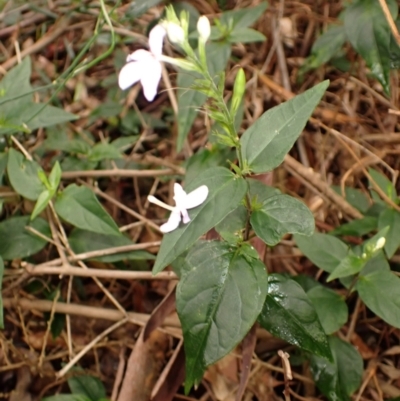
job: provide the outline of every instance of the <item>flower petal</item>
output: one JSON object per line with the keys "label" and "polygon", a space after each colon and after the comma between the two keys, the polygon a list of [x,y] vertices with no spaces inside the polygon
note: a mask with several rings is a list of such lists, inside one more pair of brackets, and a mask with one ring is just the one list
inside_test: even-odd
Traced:
{"label": "flower petal", "polygon": [[188,194],[187,194],[183,205],[186,209],[190,209],[198,206],[203,203],[206,199],[208,195],[208,188],[206,185],[202,185]]}
{"label": "flower petal", "polygon": [[161,73],[162,67],[160,62],[153,58],[151,61],[144,63],[144,71],[141,78],[141,82],[144,91],[144,95],[148,101],[152,101],[157,93],[158,85],[161,78]]}
{"label": "flower petal", "polygon": [[154,59],[154,57],[152,53],[148,51],[143,49],[138,49],[140,50],[137,50],[127,56],[127,62],[136,61],[140,61],[147,62],[150,60]]}
{"label": "flower petal", "polygon": [[143,66],[141,62],[135,62],[133,61],[126,64],[120,71],[118,79],[118,83],[121,89],[124,90],[128,88],[140,80],[141,80],[144,72]]}
{"label": "flower petal", "polygon": [[161,55],[162,53],[163,40],[165,35],[166,35],[166,31],[164,27],[160,25],[157,25],[150,31],[149,36],[149,47],[152,54],[157,57]]}
{"label": "flower petal", "polygon": [[163,233],[167,233],[172,231],[176,229],[179,225],[181,219],[180,212],[178,209],[174,209],[176,210],[172,211],[170,216],[167,222],[161,226],[160,225],[160,229]]}

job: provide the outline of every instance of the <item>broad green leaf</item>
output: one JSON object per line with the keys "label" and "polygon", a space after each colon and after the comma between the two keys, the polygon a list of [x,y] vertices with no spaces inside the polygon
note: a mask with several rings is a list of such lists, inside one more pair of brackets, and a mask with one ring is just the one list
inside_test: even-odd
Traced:
{"label": "broad green leaf", "polygon": [[39,217],[31,222],[29,216],[20,216],[16,217],[12,217],[0,222],[0,256],[5,260],[22,259],[32,255],[40,251],[47,243],[47,241],[25,229],[26,226],[29,226],[47,237],[51,237],[51,232],[47,221]]}
{"label": "broad green leaf", "polygon": [[230,43],[243,43],[262,42],[266,40],[266,37],[261,33],[253,29],[249,28],[235,28],[230,34],[227,39]]}
{"label": "broad green leaf", "polygon": [[262,2],[255,7],[244,8],[237,10],[227,11],[223,13],[220,18],[221,23],[226,26],[232,26],[237,29],[249,27],[255,23],[267,8],[268,5],[267,2]]}
{"label": "broad green leaf", "polygon": [[[88,231],[77,228],[74,228],[68,238],[70,246],[75,253],[82,253],[112,248],[117,247],[133,245],[133,242],[128,238],[123,235],[119,236],[106,234],[101,234]],[[111,255],[99,256],[92,259],[98,261],[105,263],[114,263],[123,260],[147,260],[156,258],[153,255],[146,251],[142,250],[131,251],[116,253]]]}
{"label": "broad green leaf", "polygon": [[321,356],[325,358],[331,359],[331,355],[326,335],[322,327],[317,314],[313,305],[300,285],[289,278],[278,274],[273,274],[268,276],[268,293],[261,313],[258,319],[261,325],[272,334],[300,348]]}
{"label": "broad green leaf", "polygon": [[391,325],[397,328],[400,328],[400,278],[392,272],[385,268],[381,269],[375,269],[364,274],[365,268],[360,274],[355,287],[360,297],[367,307],[386,322]]}
{"label": "broad green leaf", "polygon": [[85,158],[81,158],[70,156],[66,156],[63,160],[61,164],[62,171],[68,172],[69,171],[80,171],[91,170],[95,168],[98,164],[98,162],[91,161]]}
{"label": "broad green leaf", "polygon": [[295,235],[294,238],[297,245],[303,254],[307,257],[319,268],[327,272],[332,272],[341,262],[347,255],[348,251],[348,246],[337,238],[327,234],[315,233],[312,236],[308,237],[300,235]]}
{"label": "broad green leaf", "polygon": [[304,203],[288,195],[279,194],[269,198],[263,202],[262,206],[259,210],[255,210],[251,215],[251,224],[256,234],[267,244],[271,246],[276,245],[286,233],[308,235],[312,235],[314,231],[314,219],[311,212]]}
{"label": "broad green leaf", "polygon": [[346,36],[345,31],[343,26],[339,26],[331,25],[326,32],[322,33],[314,43],[311,49],[311,54],[305,61],[300,70],[302,75],[303,74],[311,69],[315,69],[325,64],[335,56],[339,53],[343,46],[346,41]]}
{"label": "broad green leaf", "polygon": [[307,291],[307,296],[311,301],[317,313],[320,322],[326,334],[332,334],[339,330],[347,321],[348,317],[348,309],[343,297],[339,295],[334,291],[321,285],[318,285]]}
{"label": "broad green leaf", "polygon": [[86,396],[79,394],[58,394],[58,395],[47,397],[42,399],[41,401],[94,401]]}
{"label": "broad green leaf", "polygon": [[75,138],[75,139],[62,138],[58,138],[53,133],[45,142],[46,149],[53,150],[60,150],[69,153],[86,155],[90,152],[91,148],[90,144],[82,139]]}
{"label": "broad green leaf", "polygon": [[76,119],[76,116],[61,109],[49,105],[33,102],[33,96],[34,90],[30,84],[31,66],[30,58],[26,56],[21,63],[13,68],[0,82],[0,135],[9,134],[21,131],[26,131],[61,123]]}
{"label": "broad green leaf", "polygon": [[[177,79],[178,93],[178,127],[177,150],[180,151],[192,125],[198,113],[199,108],[203,105],[207,98],[203,93],[190,89],[196,79],[200,78],[201,76],[195,72],[179,71]],[[228,61],[231,53],[231,47],[228,43],[212,42],[207,44],[206,48],[208,68],[211,76],[213,77],[218,73],[225,70]]]}
{"label": "broad green leaf", "polygon": [[188,193],[202,185],[207,185],[209,192],[208,196],[204,203],[197,207],[189,211],[191,221],[187,224],[182,224],[177,229],[170,233],[164,235],[156,261],[153,270],[153,275],[159,272],[193,244],[202,235],[212,228],[216,226],[219,222],[239,205],[245,195],[247,187],[245,180],[232,174],[228,169],[221,167],[212,168],[200,175],[184,189]]}
{"label": "broad green leaf", "polygon": [[73,376],[68,379],[68,384],[72,393],[75,394],[79,394],[87,397],[92,401],[97,401],[102,398],[106,398],[106,392],[103,383],[97,378],[92,376],[84,375],[76,375],[78,376]]}
{"label": "broad green leaf", "polygon": [[295,142],[301,133],[307,121],[318,104],[329,84],[329,81],[324,81],[303,93],[286,102],[272,108],[267,111],[253,124],[245,131],[240,140],[242,146],[241,151],[246,167],[253,173],[264,173],[272,170],[280,164]]}
{"label": "broad green leaf", "polygon": [[387,209],[383,211],[379,217],[378,226],[380,230],[385,227],[389,227],[389,230],[386,236],[385,249],[386,254],[389,259],[395,254],[400,245],[400,213],[393,209]]}
{"label": "broad green leaf", "polygon": [[242,204],[240,206],[227,215],[215,228],[222,238],[229,243],[234,244],[243,239],[242,232],[245,227],[248,216],[248,212],[246,208]]}
{"label": "broad green leaf", "polygon": [[133,2],[129,3],[129,8],[127,9],[126,16],[130,21],[139,17],[143,14],[147,12],[150,8],[157,6],[158,4],[162,2],[162,0],[136,0]]}
{"label": "broad green leaf", "polygon": [[205,148],[200,150],[193,155],[188,160],[186,167],[186,173],[185,178],[186,182],[190,182],[194,179],[201,173],[212,167],[221,166],[228,167],[228,160],[234,160],[236,156],[234,152],[230,149],[226,147],[222,148],[218,146],[214,146],[211,150]]}
{"label": "broad green leaf", "polygon": [[329,343],[334,359],[333,363],[315,355],[311,355],[311,371],[318,387],[323,394],[331,401],[345,401],[350,400],[350,396],[357,390],[361,383],[363,368],[363,362],[362,358],[356,349],[350,344],[336,337],[329,337]]}
{"label": "broad green leaf", "polygon": [[[356,51],[363,57],[375,78],[381,83],[386,93],[389,94],[389,81],[390,59],[389,45],[390,41],[390,29],[386,19],[378,2],[374,0],[359,0],[354,2],[346,8],[344,16],[344,25],[347,37],[350,42]],[[390,11],[392,18],[396,19],[398,11],[398,6],[395,0],[386,1]]]}
{"label": "broad green leaf", "polygon": [[212,364],[230,352],[244,337],[253,325],[262,308],[267,293],[268,281],[264,264],[259,260],[244,257],[228,244],[217,241],[201,241],[190,251],[186,259],[181,279],[178,284],[176,294],[177,311],[182,325],[185,344],[186,364],[186,372],[185,391],[188,392],[192,385],[199,383],[206,367]]}
{"label": "broad green leaf", "polygon": [[43,171],[39,164],[34,161],[29,161],[19,152],[11,148],[10,147],[8,154],[7,173],[11,184],[16,192],[22,196],[30,200],[36,200],[39,196],[46,188],[39,178],[38,174],[40,170]]}
{"label": "broad green leaf", "polygon": [[348,223],[343,224],[334,230],[330,232],[330,235],[341,235],[356,236],[360,237],[365,235],[377,229],[378,225],[378,220],[376,217],[368,216],[362,217],[364,218],[354,220]]}
{"label": "broad green leaf", "polygon": [[250,178],[245,178],[249,186],[249,194],[251,202],[260,205],[268,199],[273,196],[278,195],[281,193],[279,189],[266,185],[258,180]]}
{"label": "broad green leaf", "polygon": [[54,205],[57,213],[62,219],[75,226],[82,229],[102,234],[121,235],[115,222],[102,206],[92,191],[87,187],[70,184],[63,192],[59,194]]}
{"label": "broad green leaf", "polygon": [[[353,188],[349,187],[345,187],[345,198],[347,202],[362,213],[365,214],[370,207],[371,203],[368,197],[365,193],[360,190]],[[337,193],[342,196],[341,187],[334,185],[330,187]]]}
{"label": "broad green leaf", "polygon": [[96,143],[91,150],[88,155],[89,160],[94,161],[100,161],[106,159],[119,159],[123,158],[123,157],[121,153],[113,144],[103,143]]}
{"label": "broad green leaf", "polygon": [[2,283],[4,272],[4,264],[3,260],[0,255],[0,329],[4,329],[4,319],[3,302],[1,294],[2,287]]}
{"label": "broad green leaf", "polygon": [[121,152],[123,152],[129,149],[134,146],[137,142],[139,140],[140,136],[136,135],[131,135],[129,136],[123,136],[118,138],[111,142],[112,145]]}
{"label": "broad green leaf", "polygon": [[[379,172],[371,168],[368,171],[372,178],[379,187],[391,200],[396,201],[397,197],[396,190],[391,181],[385,176]],[[376,202],[382,202],[381,198],[373,188],[375,187],[373,185],[370,181],[369,186],[371,191],[371,195]]]}

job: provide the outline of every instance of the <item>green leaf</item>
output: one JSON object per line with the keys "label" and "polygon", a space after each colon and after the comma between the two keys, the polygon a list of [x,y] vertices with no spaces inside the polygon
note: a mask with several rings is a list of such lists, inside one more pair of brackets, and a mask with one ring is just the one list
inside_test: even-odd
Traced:
{"label": "green leaf", "polygon": [[400,245],[400,234],[399,236],[400,228],[400,213],[393,209],[388,208],[380,214],[378,224],[379,230],[385,227],[389,227],[389,230],[386,236],[385,249],[386,254],[389,259],[395,254]]}
{"label": "green leaf", "polygon": [[240,140],[242,146],[241,151],[246,167],[253,173],[264,173],[272,170],[280,164],[299,136],[312,113],[322,97],[329,84],[329,81],[324,81],[303,93],[284,103],[272,108],[267,111],[253,124],[245,131]]}
{"label": "green leaf", "polygon": [[[115,247],[127,246],[135,244],[131,240],[123,235],[120,236],[95,233],[77,228],[74,228],[68,238],[69,243],[72,249],[76,254],[95,251],[105,249],[109,249]],[[113,263],[124,260],[144,260],[155,259],[155,256],[146,251],[142,250],[137,251],[131,251],[121,252],[110,255],[96,257],[92,259],[104,263]]]}
{"label": "green leaf", "polygon": [[[178,93],[178,127],[177,150],[180,151],[192,125],[198,113],[199,108],[205,103],[207,96],[197,91],[190,89],[196,79],[201,78],[201,76],[195,72],[179,71],[177,79]],[[231,53],[231,47],[228,43],[216,42],[212,42],[207,44],[206,48],[207,60],[209,72],[212,77],[216,74],[225,69]]]}
{"label": "green leaf", "polygon": [[257,179],[245,178],[249,186],[249,194],[251,202],[260,205],[272,196],[279,195],[281,192],[276,188],[266,185],[258,180]]}
{"label": "green leaf", "polygon": [[49,175],[48,179],[50,186],[53,191],[56,191],[59,185],[61,178],[62,171],[60,165],[58,161],[56,161]]}
{"label": "green leaf", "polygon": [[314,231],[314,219],[310,210],[300,201],[288,195],[279,194],[269,198],[263,202],[262,206],[259,210],[255,210],[251,215],[250,222],[256,234],[267,244],[271,246],[276,245],[286,233],[308,235],[312,235]]}
{"label": "green leaf", "polygon": [[[368,171],[372,178],[379,187],[391,200],[396,201],[397,197],[396,190],[391,181],[388,180],[388,178],[379,172],[371,168]],[[380,197],[375,191],[373,186],[371,182],[369,182],[369,186],[371,191],[371,195],[376,202],[382,202]]]}
{"label": "green leaf", "polygon": [[268,281],[264,264],[259,260],[246,258],[229,245],[218,241],[200,241],[187,255],[182,277],[178,284],[176,293],[177,311],[182,325],[186,357],[186,375],[185,388],[186,394],[193,384],[198,384],[202,377],[205,368],[229,353],[244,337],[253,325],[262,308],[267,292]]}
{"label": "green leaf", "polygon": [[327,282],[331,281],[335,279],[350,276],[359,272],[360,272],[365,265],[368,260],[356,254],[350,249],[348,255],[342,259],[338,266],[334,269],[328,277]]}
{"label": "green leaf", "polygon": [[341,262],[347,255],[348,251],[348,246],[337,238],[327,234],[315,233],[311,236],[307,237],[300,235],[295,235],[294,239],[301,252],[315,264],[319,268],[327,272],[332,272]]}
{"label": "green leaf", "polygon": [[102,234],[121,235],[115,222],[102,206],[92,191],[87,187],[70,184],[63,192],[59,194],[54,205],[57,213],[62,219],[75,226],[82,229]]}
{"label": "green leaf", "polygon": [[391,325],[397,328],[400,328],[400,278],[392,272],[386,269],[376,269],[365,273],[365,268],[360,274],[355,287],[360,297],[367,307],[386,322]]}
{"label": "green leaf", "polygon": [[119,159],[123,158],[122,154],[121,153],[113,144],[103,143],[98,143],[93,146],[93,147],[90,152],[89,151],[88,157],[90,161],[99,161],[107,159]]}
{"label": "green leaf", "polygon": [[258,5],[254,7],[245,8],[237,10],[227,11],[223,13],[220,18],[221,23],[226,26],[232,26],[237,29],[241,28],[245,28],[250,26],[255,23],[258,19],[264,12],[267,8],[268,5],[267,2],[263,2]]}
{"label": "green leaf", "polygon": [[341,235],[356,236],[360,237],[373,231],[377,229],[378,224],[378,220],[376,217],[368,216],[362,217],[364,218],[354,220],[348,223],[342,225],[330,232],[330,235]]}
{"label": "green leaf", "polygon": [[[350,42],[356,51],[363,57],[375,78],[381,83],[386,93],[389,94],[389,81],[390,59],[389,45],[390,41],[390,29],[378,1],[372,0],[363,0],[354,2],[346,8],[344,16],[344,25],[347,37]],[[396,19],[398,11],[397,1],[393,0],[388,0],[387,2],[392,18]]]}
{"label": "green leaf", "polygon": [[235,28],[230,34],[227,39],[230,43],[243,43],[262,42],[266,40],[266,37],[261,33],[253,29],[249,28]]}
{"label": "green leaf", "polygon": [[164,235],[156,261],[153,270],[153,275],[159,272],[193,244],[202,235],[212,228],[216,226],[219,222],[239,205],[245,195],[247,187],[245,180],[232,174],[228,169],[221,167],[216,167],[208,170],[200,175],[184,189],[188,193],[202,185],[207,185],[209,192],[208,196],[204,203],[197,207],[189,211],[191,221],[187,224],[182,224],[177,229],[170,233]]}
{"label": "green leaf", "polygon": [[316,312],[313,305],[300,285],[289,278],[278,274],[273,274],[268,276],[268,293],[261,313],[258,319],[261,325],[272,334],[304,350],[306,350],[326,358],[331,359],[331,355],[326,335],[320,323]]}
{"label": "green leaf", "polygon": [[0,222],[0,256],[5,260],[22,259],[32,255],[40,251],[47,243],[47,241],[25,229],[27,225],[38,231],[46,237],[51,237],[51,232],[47,221],[39,217],[31,222],[29,216],[10,217],[7,220]]}
{"label": "green leaf", "polygon": [[15,191],[22,196],[30,200],[36,200],[39,196],[46,188],[39,178],[39,171],[43,172],[42,168],[34,161],[29,161],[19,152],[11,148],[10,147],[8,154],[7,173],[11,184]]}
{"label": "green leaf", "polygon": [[97,378],[92,376],[84,375],[80,375],[68,378],[68,384],[72,393],[75,394],[79,394],[87,397],[92,401],[97,401],[102,398],[106,398],[106,392],[103,383]]}
{"label": "green leaf", "polygon": [[31,215],[30,219],[33,220],[45,209],[50,201],[54,194],[55,193],[45,189],[39,196],[32,212]]}
{"label": "green leaf", "polygon": [[311,372],[318,387],[323,394],[331,401],[345,401],[350,400],[350,396],[357,390],[361,383],[363,368],[363,361],[360,355],[352,345],[336,337],[329,337],[329,344],[334,358],[334,362],[330,362],[315,355],[311,356]]}
{"label": "green leaf", "polygon": [[307,295],[313,304],[325,333],[329,335],[337,331],[347,322],[348,316],[348,309],[343,297],[337,294],[336,292],[321,285],[317,285],[308,291]]}
{"label": "green leaf", "polygon": [[42,399],[42,401],[92,401],[91,399],[83,395],[79,394],[58,394],[58,395],[47,397]]}
{"label": "green leaf", "polygon": [[6,171],[8,160],[8,153],[6,152],[1,152],[0,155],[0,185],[4,184],[3,183],[3,178]]}
{"label": "green leaf", "polygon": [[2,287],[2,283],[4,272],[4,264],[3,260],[0,255],[0,329],[4,329],[4,317],[3,302],[1,294]]}
{"label": "green leaf", "polygon": [[[349,187],[345,187],[345,198],[348,203],[362,213],[365,214],[370,207],[371,203],[367,195],[363,192],[357,189]],[[337,193],[342,196],[341,187],[334,185],[330,187]]]}
{"label": "green leaf", "polygon": [[305,61],[300,70],[301,75],[312,69],[315,69],[325,64],[335,56],[339,53],[343,46],[346,41],[346,36],[345,31],[343,26],[330,25],[326,32],[322,33],[314,43],[311,49],[311,54]]}
{"label": "green leaf", "polygon": [[245,227],[246,221],[248,217],[248,212],[246,208],[241,204],[240,206],[227,215],[215,228],[222,238],[229,243],[234,244],[238,243],[242,238],[242,231]]}
{"label": "green leaf", "polygon": [[11,134],[21,131],[27,131],[69,121],[77,118],[76,116],[61,109],[48,105],[33,102],[33,96],[34,90],[30,84],[31,66],[30,58],[26,56],[21,63],[13,68],[2,79],[0,83],[0,120],[0,135]]}

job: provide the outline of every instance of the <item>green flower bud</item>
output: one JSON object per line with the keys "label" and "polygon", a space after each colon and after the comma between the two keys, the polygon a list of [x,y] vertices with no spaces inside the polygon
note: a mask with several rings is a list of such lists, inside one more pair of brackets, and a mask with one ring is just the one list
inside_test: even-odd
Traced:
{"label": "green flower bud", "polygon": [[232,114],[235,114],[238,109],[243,97],[245,90],[246,83],[246,79],[244,71],[241,67],[236,76],[234,86],[232,99],[231,106],[231,110],[230,110]]}

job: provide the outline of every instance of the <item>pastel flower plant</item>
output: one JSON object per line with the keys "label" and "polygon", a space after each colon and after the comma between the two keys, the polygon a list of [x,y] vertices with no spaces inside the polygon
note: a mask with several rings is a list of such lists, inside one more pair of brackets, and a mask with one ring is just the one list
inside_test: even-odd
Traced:
{"label": "pastel flower plant", "polygon": [[202,204],[206,200],[209,191],[206,185],[201,186],[189,193],[185,192],[180,184],[176,183],[174,185],[174,195],[175,207],[168,205],[151,195],[147,196],[149,201],[171,211],[170,217],[166,223],[159,227],[164,234],[170,232],[176,229],[181,221],[182,220],[184,224],[190,223],[190,217],[187,210],[194,208]]}

